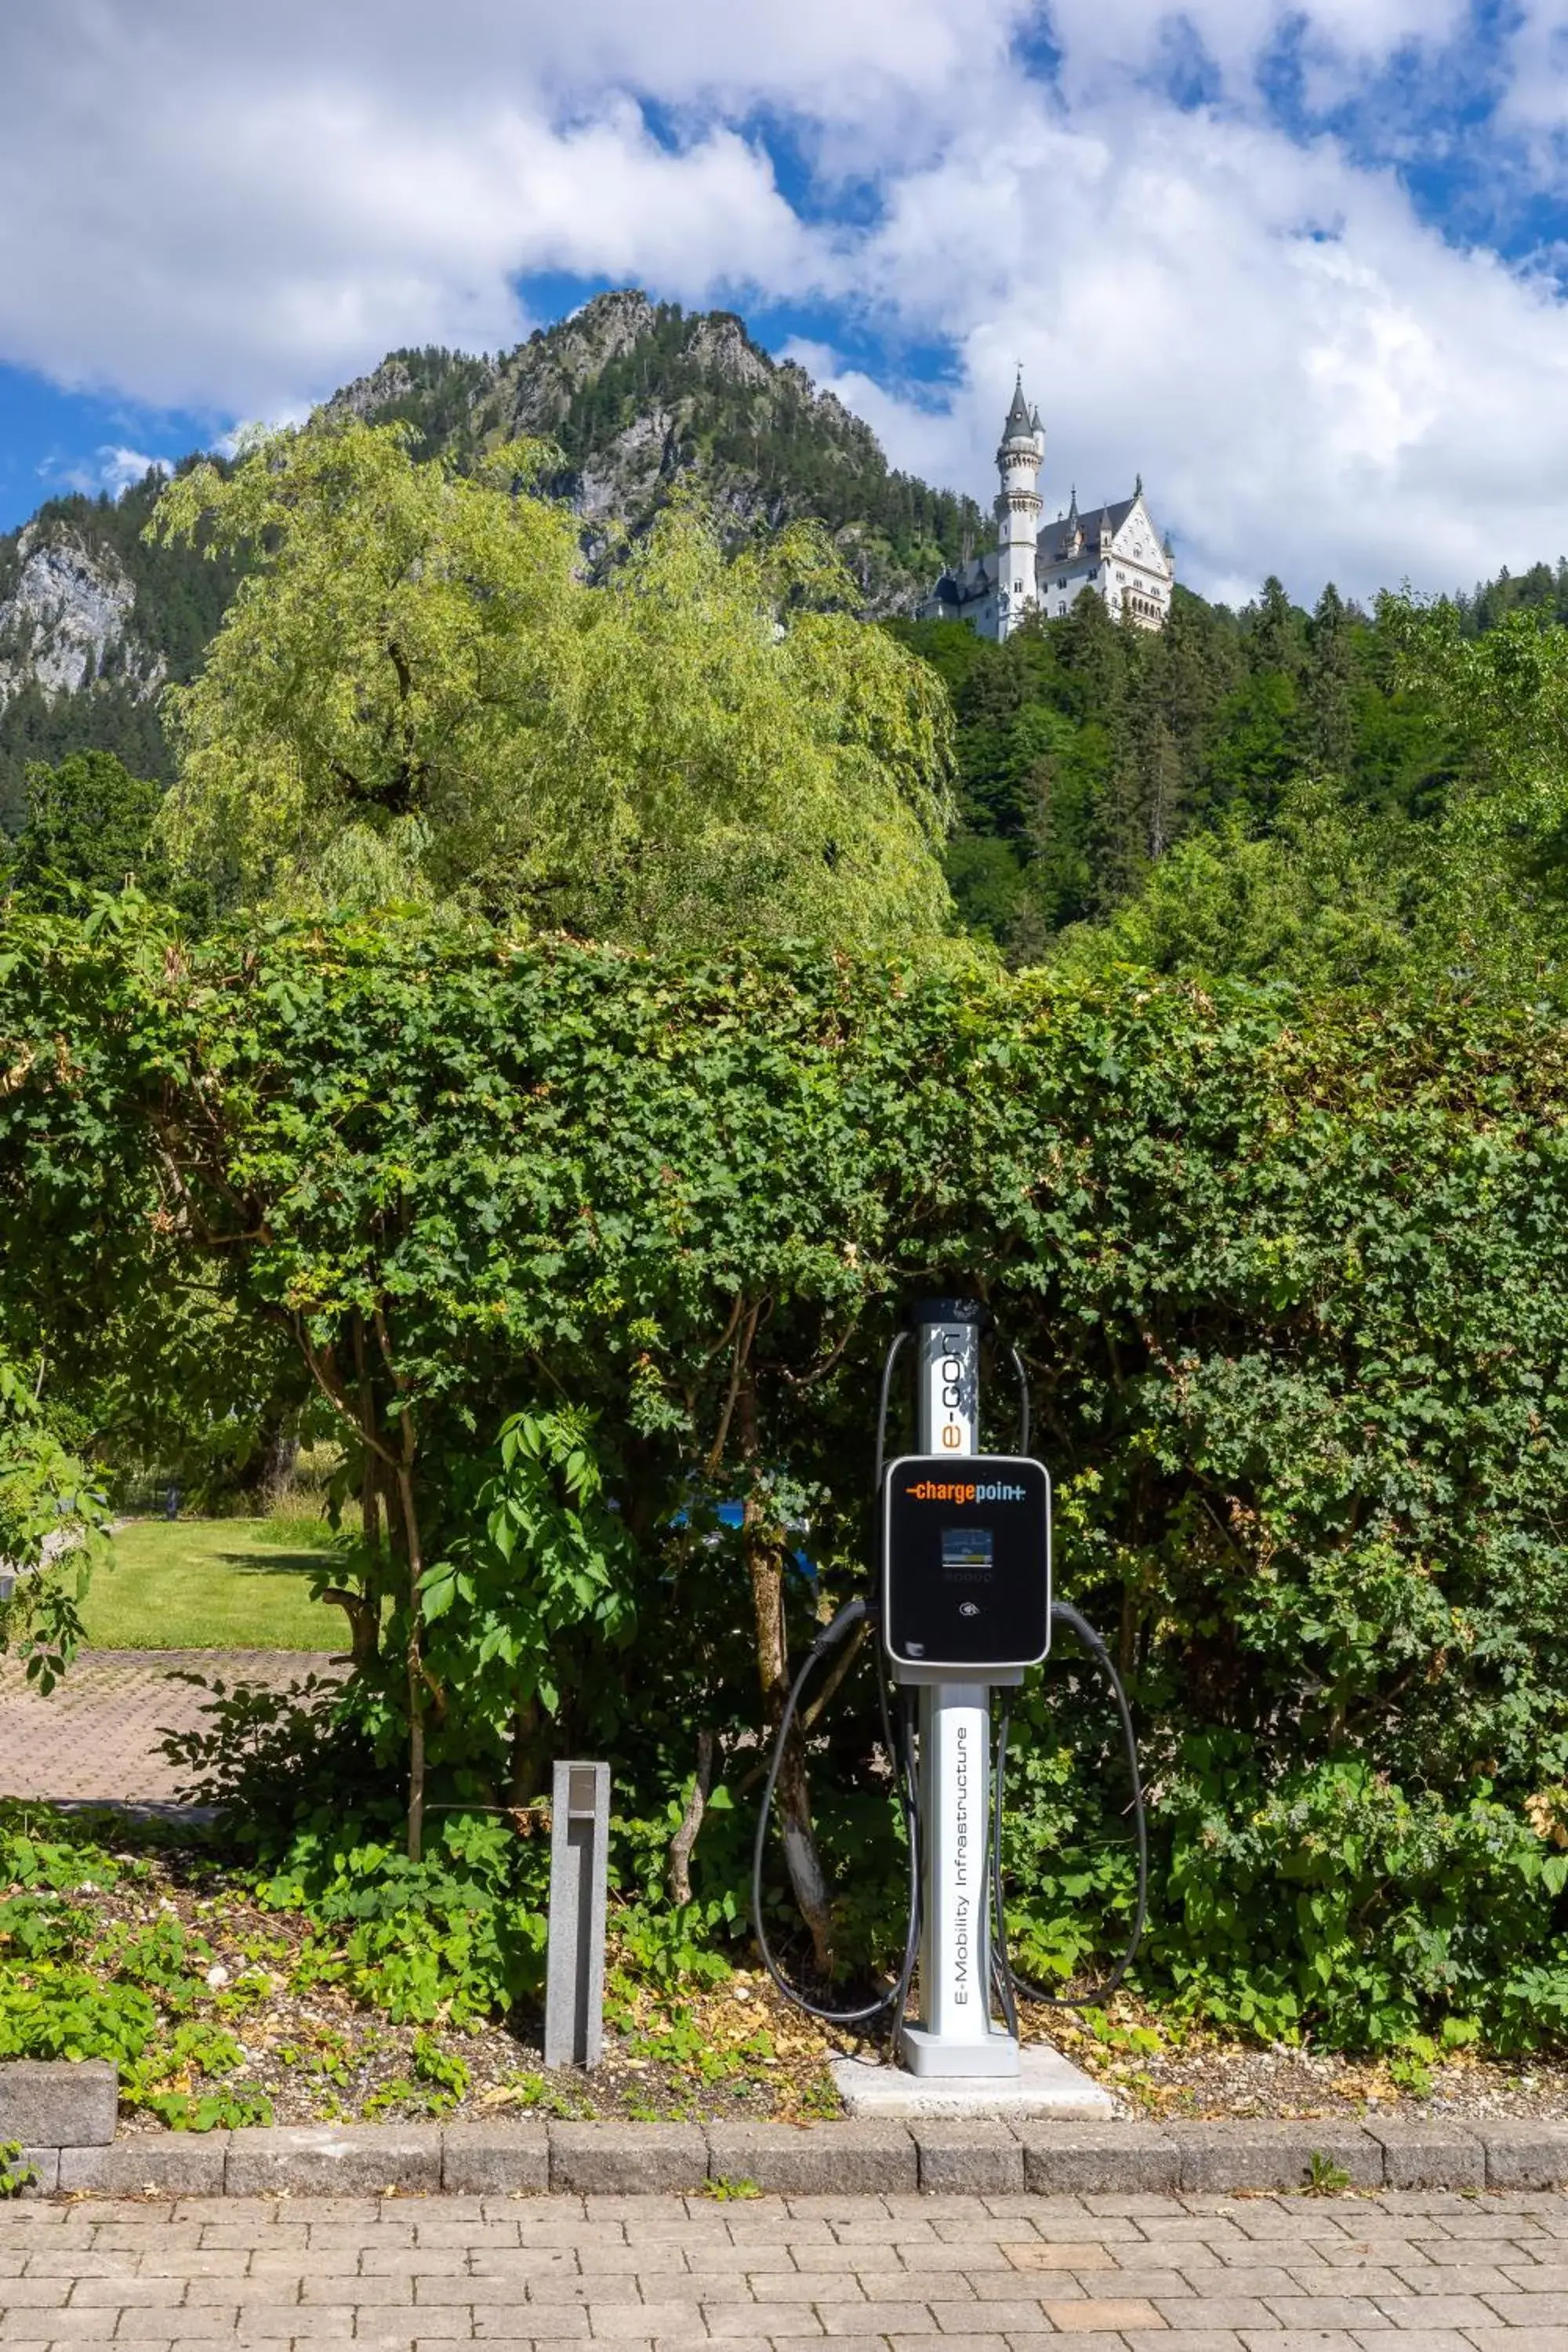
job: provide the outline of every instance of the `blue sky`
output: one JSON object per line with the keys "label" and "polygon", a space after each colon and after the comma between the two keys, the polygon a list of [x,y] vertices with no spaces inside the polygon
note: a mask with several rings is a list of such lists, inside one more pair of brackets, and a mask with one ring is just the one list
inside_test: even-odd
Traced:
{"label": "blue sky", "polygon": [[276,0],[264,16],[206,0],[14,0],[0,22],[0,201],[10,235],[0,289],[0,526],[61,488],[109,488],[251,419],[290,416],[406,341],[499,349],[607,284],[739,309],[768,346],[801,358],[874,424],[896,462],[982,496],[1016,361],[1047,424],[1047,498],[1116,496],[1140,468],[1184,576],[1210,593],[1244,595],[1270,570],[1308,598],[1331,576],[1360,595],[1404,578],[1435,589],[1568,548],[1568,0],[1198,0],[1176,12],[1140,0],[687,0],[658,13],[634,0],[450,0],[437,21],[413,0]]}

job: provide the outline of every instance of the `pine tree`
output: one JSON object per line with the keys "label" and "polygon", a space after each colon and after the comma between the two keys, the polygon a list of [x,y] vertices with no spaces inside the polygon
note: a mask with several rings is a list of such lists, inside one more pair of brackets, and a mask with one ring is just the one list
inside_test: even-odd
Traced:
{"label": "pine tree", "polygon": [[1354,723],[1351,702],[1353,668],[1349,614],[1332,583],[1324,588],[1312,616],[1305,690],[1306,712],[1305,742],[1313,765],[1321,771],[1342,776],[1348,774],[1354,747]]}

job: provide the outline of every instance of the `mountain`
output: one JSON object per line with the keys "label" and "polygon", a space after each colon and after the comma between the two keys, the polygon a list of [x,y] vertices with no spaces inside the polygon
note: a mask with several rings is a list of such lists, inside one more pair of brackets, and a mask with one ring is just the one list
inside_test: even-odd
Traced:
{"label": "mountain", "polygon": [[163,685],[192,676],[234,590],[235,569],[189,551],[148,548],[141,537],[163,484],[155,471],[116,500],[76,495],[51,499],[19,530],[0,537],[0,825],[16,831],[22,814],[25,768],[31,760],[57,761],[75,749],[113,751],[137,774],[166,781],[172,767],[156,702]]}
{"label": "mountain", "polygon": [[[736,539],[806,516],[826,524],[861,588],[868,615],[907,614],[941,570],[986,530],[975,503],[890,469],[871,429],[793,362],[774,361],[729,312],[693,313],[626,290],[607,294],[506,354],[490,359],[436,349],[398,351],[327,403],[327,411],[411,425],[419,448],[472,465],[486,449],[523,435],[547,438],[560,454],[551,486],[581,513],[589,563],[604,560],[612,525],[638,530],[679,488],[700,491]],[[192,676],[233,592],[237,572],[191,552],[146,547],[140,537],[160,488],[154,474],[116,501],[76,496],[49,500],[19,531],[0,537],[0,826],[17,827],[26,761],[93,747],[116,751],[136,773],[167,781],[173,768],[156,703],[161,687]]]}
{"label": "mountain", "polygon": [[678,486],[697,488],[737,537],[807,516],[826,524],[862,589],[868,615],[908,614],[948,560],[986,528],[976,504],[890,469],[872,430],[794,362],[774,361],[731,312],[692,314],[628,290],[606,294],[500,359],[487,362],[437,350],[397,352],[328,404],[369,419],[405,419],[426,451],[443,447],[466,463],[486,447],[524,435],[550,440],[563,457],[552,486],[583,515],[590,551],[606,523],[641,528]]}

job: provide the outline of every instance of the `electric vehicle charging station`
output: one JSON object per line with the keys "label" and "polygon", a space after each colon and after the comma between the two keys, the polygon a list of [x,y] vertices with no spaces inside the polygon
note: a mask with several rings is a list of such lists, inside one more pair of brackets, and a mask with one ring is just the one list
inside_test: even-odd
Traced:
{"label": "electric vehicle charging station", "polygon": [[883,1478],[883,1638],[894,1683],[917,1691],[922,1930],[919,1963],[920,2022],[900,2028],[900,2056],[917,2076],[1016,2076],[1021,2061],[1018,2039],[992,2020],[990,1822],[991,1689],[1016,1685],[1048,1654],[1050,1588],[1049,1479],[1043,1466],[1025,1457],[982,1457],[979,1453],[981,1307],[965,1301],[932,1300],[911,1309],[917,1349],[917,1454],[893,1461]]}
{"label": "electric vehicle charging station", "polygon": [[[752,1857],[752,1919],[760,1951],[779,1990],[813,2018],[849,2027],[890,2016],[900,2070],[836,2061],[834,2074],[849,2106],[897,2114],[898,2082],[930,2084],[918,2096],[948,2111],[1110,2115],[1110,2097],[1052,2050],[1034,2043],[1028,2059],[1053,2080],[1025,2084],[1016,1999],[1076,2008],[1105,2000],[1131,1965],[1142,1930],[1147,1885],[1146,1833],[1134,1727],[1120,1677],[1100,1637],[1077,1610],[1053,1595],[1049,1471],[1028,1454],[1028,1384],[1021,1357],[1010,1349],[1019,1387],[1021,1434],[1016,1456],[980,1454],[981,1340],[994,1327],[988,1308],[972,1300],[938,1298],[914,1302],[884,1361],[877,1438],[878,1590],[847,1603],[821,1631],[795,1675],[778,1728],[759,1811]],[[910,1895],[905,1954],[896,1981],[876,1999],[849,2009],[821,2005],[787,1980],[769,1945],[763,1897],[763,1864],[774,1789],[805,1686],[818,1664],[868,1617],[877,1622],[878,1685],[887,1754],[904,1817],[909,1849]],[[1049,1655],[1053,1625],[1066,1625],[1113,1690],[1129,1772],[1137,1859],[1137,1906],[1130,1941],[1104,1983],[1075,1999],[1041,1990],[1016,1974],[1006,1947],[1001,1846],[1010,1692]],[[916,1368],[915,1452],[883,1466],[892,1376],[904,1340],[913,1337]],[[992,1694],[1003,1700],[994,1751]],[[905,2017],[910,1992],[918,1990],[918,2022]]]}

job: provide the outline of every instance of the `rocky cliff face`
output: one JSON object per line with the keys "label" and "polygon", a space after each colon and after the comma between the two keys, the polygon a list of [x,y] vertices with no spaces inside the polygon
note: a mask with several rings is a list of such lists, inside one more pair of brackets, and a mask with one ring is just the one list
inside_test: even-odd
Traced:
{"label": "rocky cliff face", "polygon": [[156,780],[168,778],[172,765],[158,709],[161,688],[195,673],[233,591],[237,571],[191,551],[148,547],[141,535],[162,486],[154,474],[114,502],[75,496],[49,501],[21,530],[0,536],[0,824],[13,831],[22,818],[28,762],[56,761],[73,750],[101,749],[121,756],[135,773]]}
{"label": "rocky cliff face", "polygon": [[738,537],[805,516],[826,524],[861,585],[868,615],[910,610],[942,566],[984,527],[974,505],[890,470],[871,430],[793,362],[779,362],[752,341],[741,319],[724,311],[689,315],[626,289],[597,298],[573,317],[492,362],[433,351],[396,352],[329,405],[367,419],[400,416],[414,425],[426,449],[445,449],[465,462],[510,437],[533,436],[552,442],[563,458],[554,486],[584,516],[590,555],[603,549],[605,524],[642,529],[679,484],[698,489]]}
{"label": "rocky cliff face", "polygon": [[136,591],[110,547],[91,544],[68,526],[34,522],[25,527],[16,540],[14,580],[7,593],[0,593],[0,710],[29,683],[49,697],[81,690],[107,672],[117,674],[136,694],[153,694],[166,675],[163,658],[129,634]]}

